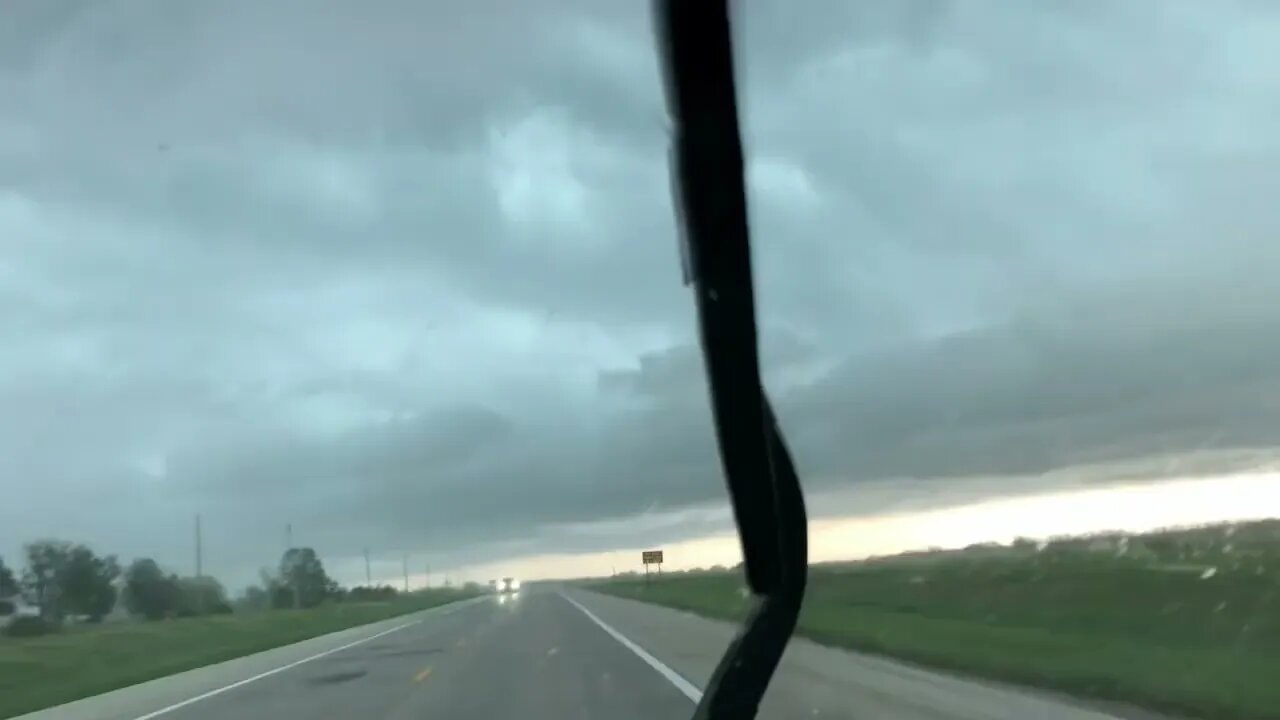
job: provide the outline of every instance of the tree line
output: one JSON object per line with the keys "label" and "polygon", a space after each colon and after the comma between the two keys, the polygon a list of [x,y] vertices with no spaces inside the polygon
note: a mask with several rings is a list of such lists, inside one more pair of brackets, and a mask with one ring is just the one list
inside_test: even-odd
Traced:
{"label": "tree line", "polygon": [[[326,602],[351,601],[356,602],[383,601],[395,598],[398,592],[391,586],[344,588],[326,572],[319,556],[311,547],[286,549],[276,567],[261,572],[261,584],[250,587],[233,604],[219,580],[209,576],[185,577],[165,570],[152,558],[137,558],[123,568],[115,555],[99,555],[86,545],[58,540],[43,540],[25,544],[21,571],[8,567],[0,556],[0,620],[11,634],[36,634],[52,631],[69,621],[97,623],[116,613],[148,621],[231,613],[237,609],[258,610],[314,607]],[[35,613],[14,617],[17,599],[34,609]]]}

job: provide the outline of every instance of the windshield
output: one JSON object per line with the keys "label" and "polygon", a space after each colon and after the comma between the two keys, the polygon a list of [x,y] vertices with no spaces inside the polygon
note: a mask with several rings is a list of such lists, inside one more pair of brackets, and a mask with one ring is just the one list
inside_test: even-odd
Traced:
{"label": "windshield", "polygon": [[[700,195],[678,181],[681,140],[698,134],[664,87],[662,46],[648,5],[558,0],[504,3],[9,0],[0,7],[0,398],[0,716],[108,720],[371,717],[689,718],[715,683],[717,665],[756,611],[743,548],[785,553],[745,537],[741,488],[761,489],[724,441],[725,406],[777,414],[780,438],[762,430],[749,471],[776,478],[790,448],[808,506],[808,591],[791,640],[759,708],[767,718],[1265,718],[1280,704],[1280,503],[1270,370],[1279,360],[1273,191],[1280,186],[1280,150],[1270,129],[1280,94],[1266,51],[1280,39],[1280,11],[1261,3],[774,2],[731,3],[760,363],[768,404],[716,379],[707,318],[740,300],[710,278],[689,200],[731,206],[733,163],[707,163],[713,189]],[[786,515],[766,503],[746,508],[768,523]],[[710,232],[732,235],[727,210]],[[750,354],[745,340],[720,357]]]}

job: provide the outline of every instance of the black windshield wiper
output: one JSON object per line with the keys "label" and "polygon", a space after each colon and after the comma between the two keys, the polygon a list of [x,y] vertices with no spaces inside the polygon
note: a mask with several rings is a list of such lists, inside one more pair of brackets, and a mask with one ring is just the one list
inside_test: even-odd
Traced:
{"label": "black windshield wiper", "polygon": [[754,596],[749,617],[717,667],[694,714],[695,720],[752,719],[798,620],[807,573],[807,522],[799,479],[766,395],[760,377],[742,148],[737,109],[728,0],[655,0],[655,20],[672,118],[673,145],[672,172],[681,229],[685,279],[695,290],[702,344],[722,465],[742,544],[747,583]]}

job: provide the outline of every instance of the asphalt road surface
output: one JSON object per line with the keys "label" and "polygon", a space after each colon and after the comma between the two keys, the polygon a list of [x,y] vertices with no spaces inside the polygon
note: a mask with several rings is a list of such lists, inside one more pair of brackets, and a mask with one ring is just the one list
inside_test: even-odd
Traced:
{"label": "asphalt road surface", "polygon": [[[703,686],[734,628],[685,613],[574,589],[535,586],[514,597],[489,596],[327,636],[23,716],[30,720],[236,720],[247,718],[397,720],[428,718],[555,720],[676,720],[690,717]],[[1134,714],[1110,714],[1064,698],[966,680],[794,640],[762,708],[761,718],[894,718],[900,720],[1100,720]]]}

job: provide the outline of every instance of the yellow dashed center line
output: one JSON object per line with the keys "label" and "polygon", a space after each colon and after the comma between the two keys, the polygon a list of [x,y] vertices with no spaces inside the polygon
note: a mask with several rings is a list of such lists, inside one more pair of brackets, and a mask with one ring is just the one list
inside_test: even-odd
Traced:
{"label": "yellow dashed center line", "polygon": [[427,679],[430,675],[432,671],[432,667],[428,666],[418,673],[415,677],[415,682],[421,683]]}

